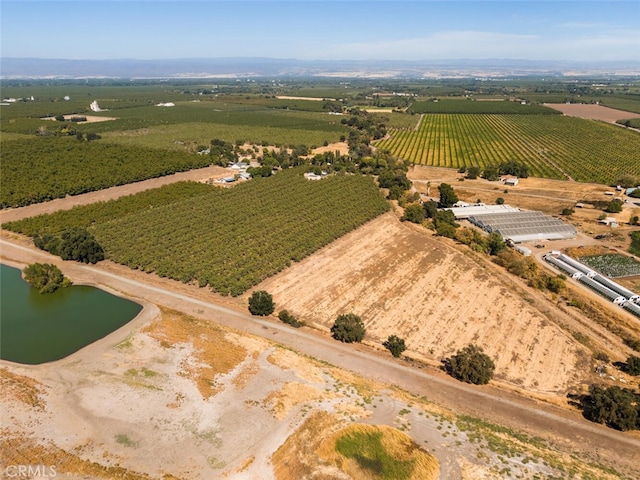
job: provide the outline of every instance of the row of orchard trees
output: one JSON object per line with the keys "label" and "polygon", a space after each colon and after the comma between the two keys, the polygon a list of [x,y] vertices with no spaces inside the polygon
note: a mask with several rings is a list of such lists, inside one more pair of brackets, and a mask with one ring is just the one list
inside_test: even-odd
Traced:
{"label": "row of orchard trees", "polygon": [[81,142],[67,138],[32,138],[27,140],[12,140],[2,142],[2,183],[0,187],[0,208],[17,207],[97,190],[206,166],[212,162],[207,157],[179,152],[96,142]]}

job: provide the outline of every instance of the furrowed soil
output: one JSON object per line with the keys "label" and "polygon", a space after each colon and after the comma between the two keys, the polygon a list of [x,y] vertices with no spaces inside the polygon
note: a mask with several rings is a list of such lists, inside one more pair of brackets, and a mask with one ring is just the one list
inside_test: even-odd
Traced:
{"label": "furrowed soil", "polygon": [[562,394],[582,377],[589,352],[555,323],[554,317],[563,314],[550,308],[542,311],[534,305],[534,293],[528,292],[514,281],[504,280],[489,266],[481,263],[440,239],[434,239],[426,229],[398,222],[394,214],[388,213],[338,240],[324,250],[293,266],[283,273],[264,282],[258,287],[272,293],[280,308],[286,309],[298,318],[327,331],[340,313],[354,313],[361,316],[367,329],[367,341],[379,345],[392,333],[406,340],[409,356],[434,364],[470,343],[480,345],[494,361],[499,379],[534,392],[549,394]]}

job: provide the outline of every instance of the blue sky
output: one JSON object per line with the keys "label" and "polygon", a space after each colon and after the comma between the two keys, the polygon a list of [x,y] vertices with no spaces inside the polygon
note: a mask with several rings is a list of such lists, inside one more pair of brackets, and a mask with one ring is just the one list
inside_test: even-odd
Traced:
{"label": "blue sky", "polygon": [[640,0],[486,1],[471,0],[435,1],[427,0],[399,1],[301,0],[279,1],[264,0],[252,1],[151,1],[86,0],[73,2],[63,1],[0,0],[1,57],[88,59],[157,59],[180,58],[257,57],[333,60],[401,59],[406,60],[470,59],[503,58],[508,59],[593,61],[614,60],[640,60]]}

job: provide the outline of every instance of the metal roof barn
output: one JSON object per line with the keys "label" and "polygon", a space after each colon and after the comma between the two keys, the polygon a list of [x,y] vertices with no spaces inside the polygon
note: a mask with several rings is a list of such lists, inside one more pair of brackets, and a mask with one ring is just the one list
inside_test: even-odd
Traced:
{"label": "metal roof barn", "polygon": [[479,205],[472,205],[448,208],[448,210],[451,210],[457,220],[463,219],[467,219],[472,216],[497,213],[520,212],[518,208],[503,204],[504,205]]}
{"label": "metal roof barn", "polygon": [[516,212],[496,213],[474,215],[469,217],[469,221],[488,232],[496,232],[501,234],[504,239],[509,239],[515,243],[520,243],[529,241],[554,240],[572,238],[576,236],[576,231],[574,227],[566,224],[560,220],[544,214],[538,211],[520,211]]}

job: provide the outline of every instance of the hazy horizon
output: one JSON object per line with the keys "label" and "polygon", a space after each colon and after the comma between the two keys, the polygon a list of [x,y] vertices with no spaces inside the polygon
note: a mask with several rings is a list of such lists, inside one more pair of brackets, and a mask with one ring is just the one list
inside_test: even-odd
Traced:
{"label": "hazy horizon", "polygon": [[487,60],[590,62],[640,61],[640,2],[623,0],[593,1],[429,1],[302,1],[149,1],[89,0],[82,2],[57,1],[3,1],[1,5],[1,38],[0,57],[7,58],[78,60],[126,60],[155,61],[189,59],[227,59],[250,58],[310,61],[410,61],[433,62],[448,60],[470,61]]}

